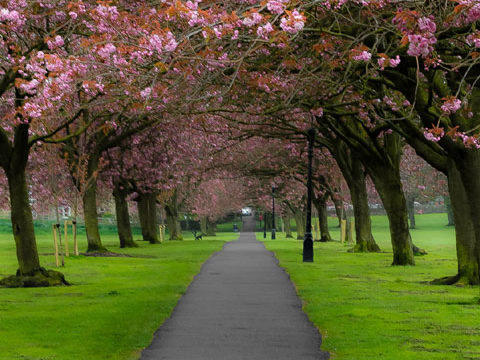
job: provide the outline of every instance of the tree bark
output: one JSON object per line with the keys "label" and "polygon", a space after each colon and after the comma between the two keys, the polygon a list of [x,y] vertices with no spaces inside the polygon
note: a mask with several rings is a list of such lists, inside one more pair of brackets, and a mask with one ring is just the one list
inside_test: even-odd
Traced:
{"label": "tree bark", "polygon": [[29,200],[29,195],[26,176],[26,168],[29,156],[28,134],[29,130],[28,124],[20,124],[15,128],[14,139],[14,147],[10,144],[8,138],[4,132],[0,129],[0,164],[5,171],[7,177],[9,189],[12,228],[16,249],[16,254],[19,267],[15,275],[4,278],[0,280],[0,286],[13,287],[40,287],[45,286],[68,285],[62,273],[42,268],[40,264],[34,230],[33,218]]}
{"label": "tree bark", "polygon": [[160,242],[158,238],[157,229],[156,204],[156,195],[153,193],[146,193],[140,195],[137,203],[138,207],[138,211],[142,233],[142,237],[144,241],[148,241],[152,244],[159,244]]}
{"label": "tree bark", "polygon": [[291,229],[291,225],[290,220],[291,220],[289,216],[284,216],[283,219],[284,225],[285,223],[285,228],[286,238],[293,238],[292,232]]}
{"label": "tree bark", "polygon": [[393,251],[393,261],[392,265],[415,265],[412,243],[409,231],[406,201],[403,192],[398,169],[386,169],[383,167],[374,167],[370,173],[380,196],[388,217]]}
{"label": "tree bark", "polygon": [[327,205],[326,201],[328,196],[324,196],[320,196],[313,201],[318,213],[320,233],[320,237],[319,242],[325,242],[332,241],[331,234],[330,236],[328,225],[328,220]]}
{"label": "tree bark", "polygon": [[448,180],[450,196],[455,223],[458,266],[458,274],[453,277],[440,279],[433,283],[450,283],[476,285],[480,283],[479,273],[480,257],[480,225],[478,219],[480,208],[480,188],[478,181],[480,177],[480,163],[478,154],[470,151],[460,158],[449,162],[448,173]]}
{"label": "tree bark", "polygon": [[407,204],[408,214],[410,225],[410,229],[416,229],[415,212],[415,196],[411,194],[408,194],[407,197]]}
{"label": "tree bark", "polygon": [[338,226],[336,227],[340,228],[341,226],[341,222],[343,214],[343,200],[339,199],[334,196],[332,196],[332,200],[334,204],[335,208],[336,215],[338,220]]}
{"label": "tree bark", "polygon": [[169,202],[165,207],[167,226],[169,233],[169,240],[183,240],[180,224],[178,220],[178,211],[177,196],[176,192],[172,197]]}
{"label": "tree bark", "polygon": [[445,195],[447,196],[444,196],[444,201],[447,213],[447,215],[448,221],[447,226],[455,226],[454,215],[453,213],[451,200],[449,195]]}
{"label": "tree bark", "polygon": [[305,214],[300,210],[296,210],[294,214],[295,220],[296,221],[297,237],[298,240],[303,240],[305,235],[305,231],[306,223]]}
{"label": "tree bark", "polygon": [[138,247],[138,245],[134,242],[130,223],[130,219],[127,200],[127,193],[124,189],[120,189],[121,185],[117,183],[113,192],[115,202],[116,214],[117,229],[120,243],[120,248],[125,248]]}
{"label": "tree bark", "polygon": [[206,216],[202,216],[200,219],[200,227],[202,237],[207,235],[207,218]]}
{"label": "tree bark", "polygon": [[99,230],[97,206],[97,176],[96,174],[98,170],[99,160],[99,156],[96,154],[91,154],[89,158],[87,168],[87,183],[83,198],[84,216],[88,247],[87,248],[87,252],[103,252],[108,251],[102,244]]}
{"label": "tree bark", "polygon": [[339,167],[349,188],[351,197],[355,221],[355,225],[356,245],[349,251],[356,252],[380,252],[380,248],[375,241],[372,233],[370,211],[368,201],[368,195],[365,170],[361,162],[352,152],[343,141],[339,139],[335,139],[335,143],[333,147],[332,152]]}
{"label": "tree bark", "polygon": [[216,236],[216,223],[212,221],[209,220],[207,216],[207,224],[206,222],[207,228],[207,236]]}
{"label": "tree bark", "polygon": [[16,253],[19,266],[19,275],[32,275],[40,269],[40,265],[34,230],[33,218],[29,201],[28,186],[27,188],[25,169],[20,166],[13,168],[11,172],[7,173],[10,196],[11,212],[11,219],[14,238],[16,246]]}

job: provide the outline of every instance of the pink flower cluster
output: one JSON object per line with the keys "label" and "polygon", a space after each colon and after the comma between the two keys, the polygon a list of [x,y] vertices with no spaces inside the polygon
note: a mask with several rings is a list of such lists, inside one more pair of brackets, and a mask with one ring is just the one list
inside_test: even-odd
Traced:
{"label": "pink flower cluster", "polygon": [[115,53],[117,49],[116,48],[113,44],[109,43],[104,46],[105,47],[100,48],[97,52],[101,58],[109,58],[111,54]]}
{"label": "pink flower cluster", "polygon": [[296,34],[304,28],[305,21],[306,19],[304,15],[300,13],[296,9],[291,12],[287,12],[288,16],[288,20],[286,17],[282,17],[280,26],[283,30],[292,34]]}
{"label": "pink flower cluster", "polygon": [[360,61],[369,62],[371,59],[372,54],[369,52],[365,50],[364,50],[359,53],[353,56],[353,59],[357,61]]}
{"label": "pink flower cluster", "polygon": [[286,8],[286,4],[287,4],[289,0],[271,0],[267,2],[267,9],[271,12],[275,14],[279,14],[283,13]]}
{"label": "pink flower cluster", "polygon": [[444,104],[441,106],[441,110],[446,114],[452,114],[458,111],[462,105],[462,101],[453,96],[442,99],[443,101],[444,99]]}
{"label": "pink flower cluster", "polygon": [[380,56],[378,60],[378,65],[380,66],[381,70],[384,70],[385,67],[389,66],[393,68],[397,67],[400,63],[401,61],[399,55],[397,55],[395,59],[384,56]]}
{"label": "pink flower cluster", "polygon": [[24,24],[25,20],[23,16],[17,11],[15,10],[11,10],[4,8],[0,8],[0,22],[8,22],[16,28],[20,27]]}
{"label": "pink flower cluster", "polygon": [[262,15],[257,12],[251,12],[250,14],[243,19],[242,23],[247,27],[252,27],[258,24],[262,21],[263,18]]}
{"label": "pink flower cluster", "polygon": [[436,43],[436,38],[433,36],[429,36],[414,34],[410,34],[412,35],[408,35],[409,47],[407,51],[408,55],[412,56],[416,56],[427,57],[433,50],[432,45]]}
{"label": "pink flower cluster", "polygon": [[321,107],[317,107],[319,108],[312,109],[310,110],[311,114],[317,117],[323,117],[323,108]]}
{"label": "pink flower cluster", "polygon": [[267,39],[269,34],[274,30],[270,22],[267,23],[267,24],[263,26],[259,26],[257,29],[257,34],[260,38],[265,39]]}
{"label": "pink flower cluster", "polygon": [[[434,131],[435,129],[425,129],[424,134],[425,138],[430,141],[437,142],[441,140],[441,139],[444,135],[445,134],[443,130],[440,132],[436,131],[436,132]],[[435,128],[437,129],[439,128]]]}

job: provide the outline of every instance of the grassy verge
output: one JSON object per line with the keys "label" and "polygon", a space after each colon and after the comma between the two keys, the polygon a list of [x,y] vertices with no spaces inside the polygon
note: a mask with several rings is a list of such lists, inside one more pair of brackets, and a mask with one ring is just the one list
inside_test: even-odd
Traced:
{"label": "grassy verge", "polygon": [[[141,350],[149,344],[156,329],[168,316],[202,264],[212,253],[220,250],[225,241],[235,239],[238,235],[232,233],[210,238],[206,237],[201,241],[192,241],[191,233],[185,233],[186,241],[167,241],[160,245],[151,245],[141,241],[137,249],[119,249],[117,236],[108,230],[102,233],[102,241],[112,251],[128,254],[133,257],[111,258],[73,257],[66,258],[66,267],[60,269],[74,286],[59,288],[16,289],[0,289],[0,359],[40,360],[101,359],[137,359]],[[0,233],[0,276],[12,274],[16,271],[15,249],[12,237],[8,232]],[[42,266],[54,268],[53,248],[50,231],[37,231]],[[85,251],[85,239],[80,237],[81,251]]]}
{"label": "grassy verge", "polygon": [[[438,359],[480,359],[480,318],[479,289],[470,287],[464,288],[427,285],[428,280],[456,273],[456,263],[454,229],[445,227],[446,217],[443,213],[418,216],[417,221],[418,229],[411,232],[416,245],[428,250],[429,255],[416,258],[417,265],[413,267],[391,267],[392,256],[386,217],[373,217],[374,236],[384,252],[380,254],[353,254],[345,252],[348,248],[337,242],[315,244],[315,262],[311,264],[301,264],[302,242],[286,239],[279,234],[278,240],[265,242],[268,249],[272,250],[291,277],[304,304],[304,310],[323,334],[323,349],[331,352],[333,359],[357,360]],[[335,239],[339,238],[338,229],[332,227],[332,234]],[[259,233],[258,238],[263,240]]]}

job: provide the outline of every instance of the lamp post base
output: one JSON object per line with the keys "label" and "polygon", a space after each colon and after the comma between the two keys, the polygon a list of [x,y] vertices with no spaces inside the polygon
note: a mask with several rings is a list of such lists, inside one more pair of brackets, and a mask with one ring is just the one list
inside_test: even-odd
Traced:
{"label": "lamp post base", "polygon": [[276,230],[274,229],[272,229],[271,235],[271,239],[274,240],[276,239]]}
{"label": "lamp post base", "polygon": [[313,238],[311,233],[306,233],[304,237],[303,248],[303,262],[313,262],[314,253],[313,252]]}

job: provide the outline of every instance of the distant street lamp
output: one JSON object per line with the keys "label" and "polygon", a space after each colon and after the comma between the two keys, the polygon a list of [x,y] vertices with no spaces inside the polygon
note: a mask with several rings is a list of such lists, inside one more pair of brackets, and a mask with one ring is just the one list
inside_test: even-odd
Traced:
{"label": "distant street lamp", "polygon": [[267,217],[266,216],[266,212],[264,212],[264,217],[263,215],[264,219],[264,232],[263,236],[265,240],[266,238],[266,221]]}
{"label": "distant street lamp", "polygon": [[272,224],[271,239],[274,240],[276,239],[275,218],[275,195],[274,197],[275,191],[276,189],[274,185],[272,185]]}
{"label": "distant street lamp", "polygon": [[312,170],[313,150],[313,146],[315,138],[315,129],[311,127],[308,131],[308,164],[307,187],[307,204],[306,225],[306,229],[304,237],[303,248],[303,262],[313,262],[314,255],[313,250],[313,242],[311,220],[312,196]]}

